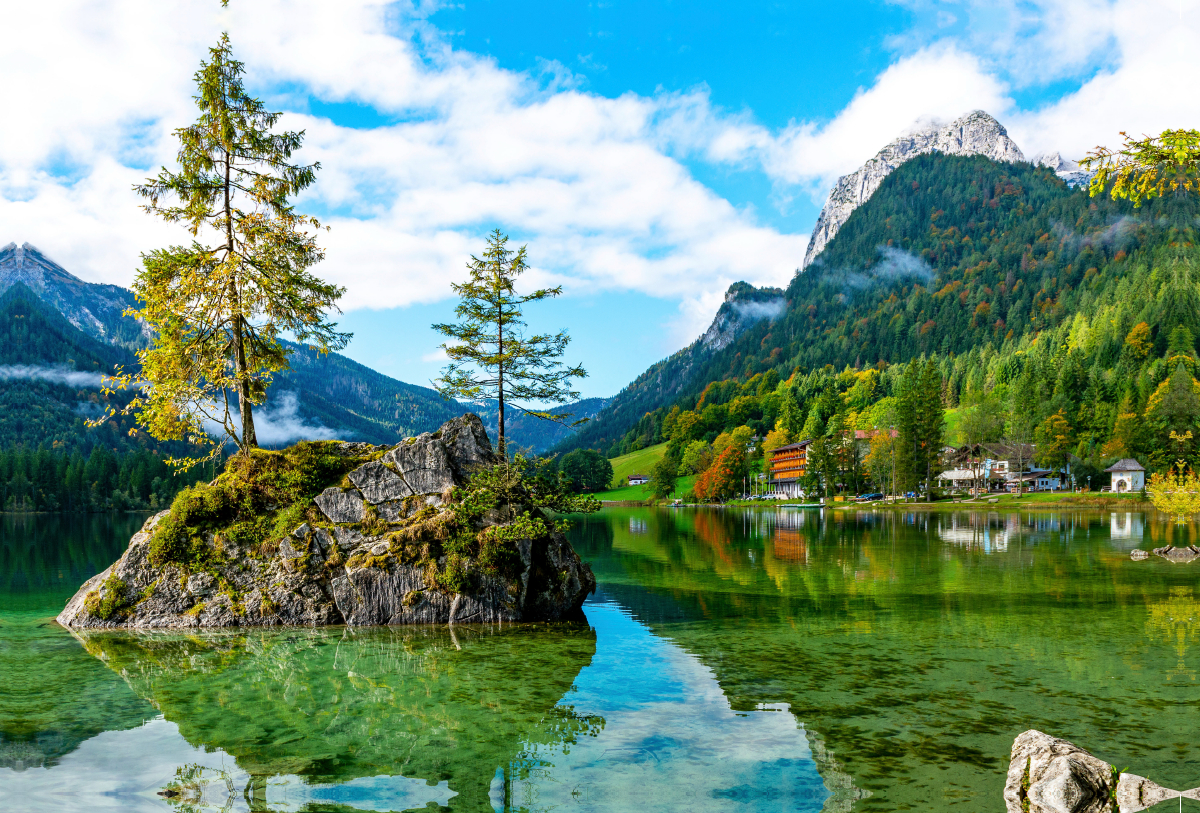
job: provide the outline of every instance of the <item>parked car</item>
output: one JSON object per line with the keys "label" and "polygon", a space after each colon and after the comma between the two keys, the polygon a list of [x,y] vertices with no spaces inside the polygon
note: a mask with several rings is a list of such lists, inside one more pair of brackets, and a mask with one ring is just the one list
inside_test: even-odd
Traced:
{"label": "parked car", "polygon": [[859,496],[858,499],[860,501],[870,501],[883,499],[884,495],[881,493],[869,493]]}

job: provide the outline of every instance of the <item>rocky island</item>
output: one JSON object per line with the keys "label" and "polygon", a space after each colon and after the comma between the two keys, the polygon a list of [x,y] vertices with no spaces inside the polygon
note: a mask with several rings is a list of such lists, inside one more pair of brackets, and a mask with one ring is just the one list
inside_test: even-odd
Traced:
{"label": "rocky island", "polygon": [[287,625],[376,625],[560,620],[578,616],[584,598],[595,590],[595,578],[570,545],[552,511],[582,507],[551,478],[530,475],[522,462],[505,463],[495,454],[479,417],[471,413],[447,422],[439,430],[386,446],[337,441],[301,442],[285,450],[236,455],[214,481],[181,492],[170,509],[149,518],[117,562],[84,584],[56,620],[70,628],[158,628]]}

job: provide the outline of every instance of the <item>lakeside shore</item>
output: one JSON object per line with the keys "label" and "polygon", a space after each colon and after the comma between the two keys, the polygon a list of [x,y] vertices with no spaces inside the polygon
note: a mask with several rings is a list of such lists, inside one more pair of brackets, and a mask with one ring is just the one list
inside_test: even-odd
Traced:
{"label": "lakeside shore", "polygon": [[[834,511],[849,510],[924,511],[1003,510],[1044,510],[1153,511],[1153,505],[1138,493],[1126,495],[1088,492],[1036,492],[1019,495],[1009,494],[991,495],[974,499],[942,499],[930,503],[922,500],[835,501],[829,501],[822,507]],[[814,504],[794,499],[790,500],[734,500],[721,503],[687,503],[680,507],[784,507]],[[672,507],[671,500],[602,500],[602,505],[628,507]]]}

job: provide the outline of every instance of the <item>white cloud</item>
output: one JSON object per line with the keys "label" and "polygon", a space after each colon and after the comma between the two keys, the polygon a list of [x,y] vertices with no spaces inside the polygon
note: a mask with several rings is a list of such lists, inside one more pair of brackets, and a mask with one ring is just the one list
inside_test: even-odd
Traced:
{"label": "white cloud", "polygon": [[[89,280],[129,284],[141,252],[188,236],[141,213],[129,187],[174,158],[173,129],[194,119],[192,73],[221,30],[228,28],[254,91],[289,112],[284,126],[308,130],[302,158],[324,164],[316,185],[300,203],[334,227],[322,240],[329,253],[319,272],[348,288],[345,308],[382,308],[443,299],[486,233],[497,225],[531,248],[530,284],[562,283],[572,291],[633,290],[680,301],[680,341],[702,333],[731,281],[784,285],[803,256],[808,237],[766,227],[693,178],[683,161],[696,160],[766,173],[782,198],[804,193],[820,201],[833,183],[913,124],[982,108],[1001,118],[1026,154],[1055,149],[1076,158],[1096,143],[1114,144],[1120,129],[1152,132],[1196,119],[1200,101],[1175,79],[1198,73],[1198,10],[1162,0],[900,0],[916,12],[917,25],[892,43],[901,55],[829,121],[799,120],[776,132],[757,124],[750,113],[716,109],[705,88],[609,98],[581,92],[565,67],[546,62],[538,76],[503,70],[491,60],[456,50],[425,21],[433,4],[376,0],[262,0],[221,9],[215,1],[167,4],[144,0],[61,0],[17,5],[5,12],[11,36],[0,56],[8,112],[0,124],[0,242],[29,240]],[[307,113],[309,97],[371,106],[397,123],[367,129],[342,127]],[[1045,107],[1021,110],[1011,92],[1066,77],[1079,87]]]}
{"label": "white cloud", "polygon": [[39,380],[54,384],[60,384],[73,387],[100,388],[113,380],[108,376],[95,372],[77,371],[69,368],[38,365],[0,365],[0,381],[21,380]]}
{"label": "white cloud", "polygon": [[[301,440],[334,440],[343,438],[343,433],[320,424],[308,424],[299,413],[299,405],[296,393],[288,391],[272,395],[271,400],[252,411],[256,436],[259,443],[266,447],[282,447]],[[217,421],[205,421],[206,429],[210,434],[219,437],[224,436],[224,430]],[[240,426],[241,420],[240,413],[235,410],[232,419],[234,426]]]}
{"label": "white cloud", "polygon": [[[3,75],[25,74],[22,117],[0,127],[0,218],[13,238],[41,245],[86,279],[128,284],[136,270],[140,251],[187,237],[140,212],[129,188],[160,164],[171,162],[174,146],[170,131],[194,118],[190,78],[206,48],[227,25],[238,57],[246,62],[252,88],[280,106],[302,112],[310,93],[328,101],[361,102],[400,119],[400,124],[356,130],[301,112],[288,113],[283,126],[308,131],[302,160],[320,160],[324,169],[300,206],[325,214],[327,258],[319,272],[348,288],[344,308],[382,308],[443,299],[488,230],[498,226],[531,246],[531,284],[562,283],[575,291],[630,290],[691,301],[708,297],[741,278],[756,284],[784,284],[802,257],[808,238],[766,228],[700,183],[663,146],[659,112],[676,100],[626,95],[613,100],[577,91],[572,76],[550,64],[539,78],[500,69],[492,61],[450,49],[422,20],[427,9],[371,1],[234,4],[227,12],[202,11],[199,3],[180,19],[149,2],[111,0],[106,3],[60,3],[51,11],[32,3],[15,12],[14,30],[38,32],[20,51],[0,53]],[[53,173],[65,165],[72,168],[69,180]]]}

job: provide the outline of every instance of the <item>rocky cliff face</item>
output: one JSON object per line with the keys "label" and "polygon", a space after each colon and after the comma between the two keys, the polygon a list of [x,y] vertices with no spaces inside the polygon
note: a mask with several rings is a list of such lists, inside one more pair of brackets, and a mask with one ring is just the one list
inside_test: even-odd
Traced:
{"label": "rocky cliff face", "polygon": [[[497,462],[479,417],[469,414],[447,422],[438,430],[386,447],[328,441],[327,448],[360,464],[350,470],[342,485],[328,487],[299,507],[308,517],[280,540],[251,541],[253,522],[239,516],[225,528],[196,534],[185,555],[166,556],[172,542],[164,536],[183,527],[189,518],[164,512],[149,519],[116,563],[83,585],[56,620],[65,626],[77,628],[220,627],[270,625],[481,623],[564,619],[577,613],[587,595],[595,590],[595,578],[547,516],[518,497],[505,502],[480,504],[468,487],[471,479]],[[211,487],[174,512],[195,514],[238,498]],[[455,540],[467,540],[468,547],[454,547]]]}
{"label": "rocky cliff face", "polygon": [[915,156],[931,152],[941,152],[953,155],[983,155],[998,161],[1025,161],[1024,155],[997,120],[984,111],[976,110],[946,125],[927,128],[896,138],[855,172],[839,178],[820,214],[805,255],[803,267],[807,267],[833,237],[855,209],[867,200],[894,169]]}
{"label": "rocky cliff face", "polygon": [[1087,185],[1095,173],[1082,168],[1077,162],[1063,157],[1059,151],[1047,153],[1042,153],[1032,158],[1032,163],[1036,166],[1043,166],[1052,169],[1058,177],[1062,178],[1068,185],[1073,187]]}
{"label": "rocky cliff face", "polygon": [[87,283],[72,275],[28,242],[21,245],[10,243],[0,249],[0,294],[19,282],[26,285],[42,299],[63,314],[71,324],[86,334],[107,343],[134,349],[145,346],[150,338],[149,328],[132,317],[124,316],[124,311],[138,304],[129,290],[113,285]]}
{"label": "rocky cliff face", "polygon": [[757,288],[745,282],[738,282],[730,286],[725,295],[724,300],[708,330],[703,334],[694,347],[715,353],[727,346],[750,326],[764,319],[776,319],[786,307],[783,290],[776,288]]}

